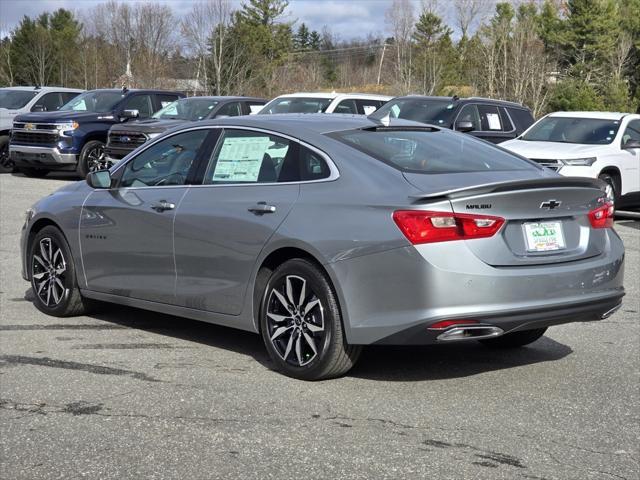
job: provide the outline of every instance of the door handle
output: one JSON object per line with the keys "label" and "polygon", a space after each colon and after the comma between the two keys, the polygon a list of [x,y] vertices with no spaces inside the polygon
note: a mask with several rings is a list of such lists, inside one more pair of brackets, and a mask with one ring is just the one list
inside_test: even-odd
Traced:
{"label": "door handle", "polygon": [[156,211],[159,212],[163,212],[167,210],[171,210],[175,209],[175,204],[165,201],[167,200],[162,200],[158,202],[156,202],[151,204],[151,208]]}
{"label": "door handle", "polygon": [[275,206],[266,204],[266,202],[259,202],[254,206],[249,208],[248,211],[253,213],[257,215],[261,215],[269,213],[273,213],[277,210]]}

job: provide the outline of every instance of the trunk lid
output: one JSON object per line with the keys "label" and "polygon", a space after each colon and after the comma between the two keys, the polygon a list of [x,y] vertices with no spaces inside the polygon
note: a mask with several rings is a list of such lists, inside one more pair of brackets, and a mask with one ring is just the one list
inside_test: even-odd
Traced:
{"label": "trunk lid", "polygon": [[[425,205],[438,200],[449,199],[454,213],[494,216],[505,218],[505,223],[498,233],[489,238],[482,238],[465,241],[466,246],[480,259],[489,265],[497,267],[539,265],[581,260],[599,255],[606,249],[607,243],[606,229],[592,229],[587,213],[602,205],[604,196],[599,180],[577,177],[562,177],[554,174],[523,179],[520,171],[520,179],[507,179],[479,185],[453,187],[414,195],[412,199],[416,205]],[[416,186],[421,183],[420,174],[405,174],[410,182]],[[443,185],[451,186],[451,182],[444,181]]]}

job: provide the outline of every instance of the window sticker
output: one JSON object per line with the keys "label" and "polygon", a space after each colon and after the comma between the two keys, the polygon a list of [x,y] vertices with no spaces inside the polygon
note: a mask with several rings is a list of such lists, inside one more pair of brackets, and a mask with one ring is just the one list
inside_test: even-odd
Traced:
{"label": "window sticker", "polygon": [[161,101],[161,107],[163,108],[172,103],[174,102],[170,101]]}
{"label": "window sticker", "polygon": [[487,113],[486,115],[488,123],[489,129],[492,130],[501,130],[501,125],[500,121],[499,114],[495,113]]}
{"label": "window sticker", "polygon": [[268,137],[261,136],[257,137],[226,137],[219,153],[218,158],[212,180],[217,181],[257,182],[262,162],[268,147],[272,142]]}
{"label": "window sticker", "polygon": [[376,111],[376,107],[372,105],[364,105],[363,107],[365,115],[369,115],[375,112]]}

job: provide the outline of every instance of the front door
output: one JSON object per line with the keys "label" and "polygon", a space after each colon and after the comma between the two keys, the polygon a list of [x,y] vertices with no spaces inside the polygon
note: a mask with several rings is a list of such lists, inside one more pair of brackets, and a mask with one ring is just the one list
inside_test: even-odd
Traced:
{"label": "front door", "polygon": [[187,179],[194,168],[209,130],[199,129],[173,135],[144,150],[124,165],[117,188],[93,191],[87,198],[81,212],[80,235],[83,267],[86,279],[86,288],[101,292],[166,303],[174,303],[175,269],[173,254],[173,225],[176,212],[189,187]]}

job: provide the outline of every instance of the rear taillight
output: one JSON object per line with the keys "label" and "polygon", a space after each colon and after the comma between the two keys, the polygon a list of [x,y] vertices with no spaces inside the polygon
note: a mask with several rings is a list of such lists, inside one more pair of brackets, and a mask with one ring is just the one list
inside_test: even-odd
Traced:
{"label": "rear taillight", "polygon": [[589,212],[588,216],[592,227],[596,229],[603,228],[609,228],[613,227],[615,213],[614,202],[606,202],[605,204]]}
{"label": "rear taillight", "polygon": [[472,320],[466,319],[464,320],[446,320],[440,321],[430,325],[428,328],[430,330],[444,330],[452,326],[469,325],[477,324],[479,322],[476,320]]}
{"label": "rear taillight", "polygon": [[490,237],[500,230],[505,220],[501,217],[482,215],[466,214],[417,210],[402,210],[394,212],[393,219],[403,233],[412,244],[419,244],[459,240],[465,240]]}

